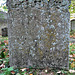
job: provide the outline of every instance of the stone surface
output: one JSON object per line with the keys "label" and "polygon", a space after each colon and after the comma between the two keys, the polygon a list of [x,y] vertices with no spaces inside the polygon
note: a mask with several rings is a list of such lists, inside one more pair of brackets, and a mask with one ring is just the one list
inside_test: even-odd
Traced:
{"label": "stone surface", "polygon": [[43,68],[47,67],[54,68],[61,68],[68,69],[69,67],[69,58],[68,60],[69,52],[69,28],[70,22],[69,24],[70,15],[68,9],[69,4],[70,6],[70,0],[49,0],[49,2],[46,0],[7,0],[7,4],[9,11],[9,13],[8,18],[9,16],[8,25],[9,42],[10,60],[10,66],[19,67],[27,67],[31,66],[35,68]]}
{"label": "stone surface", "polygon": [[7,13],[6,13],[2,11],[0,11],[0,34],[2,34],[1,29],[7,27]]}

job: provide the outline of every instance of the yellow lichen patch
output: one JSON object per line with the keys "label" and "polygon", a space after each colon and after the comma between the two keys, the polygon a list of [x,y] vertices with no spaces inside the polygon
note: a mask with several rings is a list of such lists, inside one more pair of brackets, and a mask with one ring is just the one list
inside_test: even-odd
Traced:
{"label": "yellow lichen patch", "polygon": [[[45,42],[45,47],[47,47],[50,50],[50,48],[55,47],[55,45],[52,45],[52,43],[56,42],[56,32],[55,29],[52,31],[52,29],[49,29],[50,28],[46,29],[46,31],[49,31],[47,33],[45,33],[46,34],[47,38],[44,39],[44,42]],[[52,33],[51,33],[52,32]]]}
{"label": "yellow lichen patch", "polygon": [[25,51],[26,54],[30,53],[30,51],[26,50]]}
{"label": "yellow lichen patch", "polygon": [[62,50],[65,51],[66,51],[66,49]]}
{"label": "yellow lichen patch", "polygon": [[43,27],[47,26],[47,24],[43,24]]}
{"label": "yellow lichen patch", "polygon": [[38,47],[39,54],[41,59],[43,57],[43,53],[41,49],[39,48]]}

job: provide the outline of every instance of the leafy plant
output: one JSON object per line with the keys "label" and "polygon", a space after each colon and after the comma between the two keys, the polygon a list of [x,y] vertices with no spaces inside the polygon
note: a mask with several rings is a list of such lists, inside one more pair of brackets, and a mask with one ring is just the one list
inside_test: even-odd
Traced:
{"label": "leafy plant", "polygon": [[1,58],[5,58],[5,55],[3,50],[1,53]]}
{"label": "leafy plant", "polygon": [[11,75],[11,71],[13,70],[13,67],[9,67],[11,68],[4,68],[0,69],[3,70],[3,73],[1,74],[0,75]]}
{"label": "leafy plant", "polygon": [[75,0],[71,1],[71,6],[70,4],[69,8],[70,13],[75,13],[75,1],[73,1]]}

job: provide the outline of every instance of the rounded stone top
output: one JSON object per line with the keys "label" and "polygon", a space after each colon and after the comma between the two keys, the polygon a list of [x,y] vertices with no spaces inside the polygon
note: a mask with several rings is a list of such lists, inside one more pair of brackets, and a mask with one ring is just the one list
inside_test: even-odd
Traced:
{"label": "rounded stone top", "polygon": [[45,4],[45,3],[50,5],[48,6],[62,6],[63,7],[67,5],[68,7],[70,5],[71,1],[72,0],[7,0],[7,6],[10,7],[15,7],[21,5],[25,3],[26,6],[26,4],[29,5],[29,3],[34,4],[34,5],[38,3],[39,4],[43,4],[41,3]]}

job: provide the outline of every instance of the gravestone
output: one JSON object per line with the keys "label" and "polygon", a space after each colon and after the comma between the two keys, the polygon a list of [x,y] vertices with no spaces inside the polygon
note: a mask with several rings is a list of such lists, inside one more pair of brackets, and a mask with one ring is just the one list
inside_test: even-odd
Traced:
{"label": "gravestone", "polygon": [[68,9],[69,4],[70,6],[70,1],[68,0],[35,0],[7,0],[7,5],[9,10],[8,21],[8,28],[9,44],[10,62],[10,66],[19,67],[27,67],[32,66],[34,68],[47,68],[45,67],[54,68],[59,68],[68,69],[69,67],[69,33],[70,19],[70,15]]}
{"label": "gravestone", "polygon": [[71,31],[74,30],[75,30],[75,19],[72,19],[71,22]]}
{"label": "gravestone", "polygon": [[2,30],[1,29],[7,27],[7,13],[3,12],[4,11],[0,11],[0,34],[2,35]]}
{"label": "gravestone", "polygon": [[2,37],[7,37],[8,35],[8,28],[6,27],[1,29],[2,31]]}

